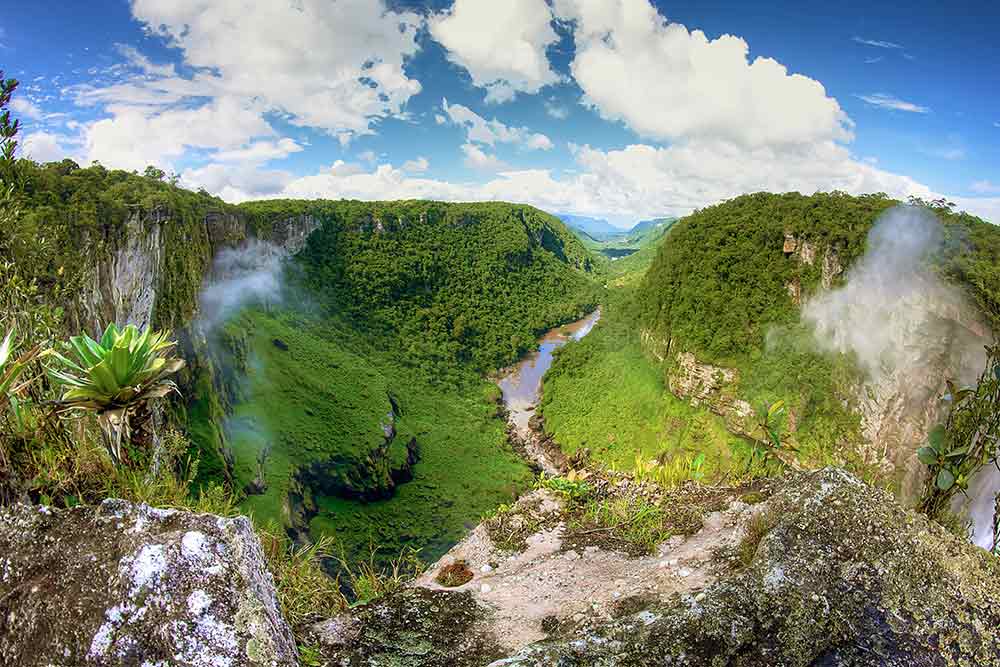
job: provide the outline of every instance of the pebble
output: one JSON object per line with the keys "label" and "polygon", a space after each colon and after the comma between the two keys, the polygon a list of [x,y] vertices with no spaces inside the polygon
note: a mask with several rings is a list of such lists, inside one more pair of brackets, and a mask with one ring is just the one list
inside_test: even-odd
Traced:
{"label": "pebble", "polygon": [[488,584],[482,584],[480,589],[482,593],[487,594],[485,593],[489,593],[492,591],[492,587]]}
{"label": "pebble", "polygon": [[697,594],[694,598],[695,602],[701,602],[706,599],[706,594],[703,592]]}
{"label": "pebble", "polygon": [[482,573],[488,573],[492,571],[494,569],[488,564],[484,564],[480,569]]}
{"label": "pebble", "polygon": [[580,555],[574,550],[570,550],[565,553],[564,558],[571,561],[575,560],[580,558]]}
{"label": "pebble", "polygon": [[682,578],[686,578],[690,576],[692,574],[691,570],[690,570],[686,568],[681,568],[678,572],[678,576]]}

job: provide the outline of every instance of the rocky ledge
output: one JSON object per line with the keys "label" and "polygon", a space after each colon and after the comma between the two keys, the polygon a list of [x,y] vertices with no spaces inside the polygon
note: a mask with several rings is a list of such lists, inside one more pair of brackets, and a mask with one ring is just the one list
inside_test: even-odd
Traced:
{"label": "rocky ledge", "polygon": [[[502,553],[481,526],[411,588],[316,628],[331,665],[491,665],[495,667],[684,665],[693,666],[873,665],[892,666],[1000,665],[1000,561],[896,503],[889,494],[866,485],[841,470],[826,469],[814,473],[793,473],[768,501],[750,506],[737,501],[722,511],[707,514],[701,532],[663,544],[656,555],[637,557],[595,549],[567,549],[560,545],[559,505],[550,497],[535,498],[516,510],[539,529],[516,552]],[[435,581],[437,572],[458,563],[468,571],[448,591]],[[612,581],[602,581],[598,573],[613,574]]]}
{"label": "rocky ledge", "polygon": [[261,547],[249,521],[243,517],[229,519],[154,508],[108,499],[99,506],[56,511],[43,507],[19,505],[0,512],[0,663],[25,667],[99,665],[103,667],[162,667],[178,665],[193,667],[290,667],[298,664],[294,639],[281,614]]}

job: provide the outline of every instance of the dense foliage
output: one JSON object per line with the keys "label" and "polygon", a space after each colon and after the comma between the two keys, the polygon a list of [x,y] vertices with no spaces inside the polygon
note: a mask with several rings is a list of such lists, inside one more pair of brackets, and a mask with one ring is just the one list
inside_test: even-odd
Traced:
{"label": "dense foliage", "polygon": [[[171,248],[164,258],[169,269],[164,272],[153,324],[165,328],[178,328],[189,320],[197,305],[197,297],[205,271],[211,259],[211,244],[202,221],[211,214],[236,211],[233,207],[203,192],[191,192],[154,177],[96,166],[81,168],[71,160],[40,165],[28,160],[18,160],[17,165],[19,184],[14,199],[20,213],[9,223],[0,228],[0,255],[13,264],[22,280],[36,284],[39,290],[60,305],[68,305],[51,293],[60,290],[70,296],[79,289],[100,289],[100,279],[95,270],[110,250],[121,245],[127,221],[131,215],[147,216],[158,210],[170,219],[161,229],[164,247]],[[66,312],[69,332],[76,332],[83,328],[76,312],[70,307]]]}
{"label": "dense foliage", "polygon": [[538,335],[550,326],[577,319],[594,306],[599,298],[597,287],[587,275],[592,267],[589,253],[558,220],[531,207],[499,203],[449,204],[431,202],[269,201],[242,205],[256,225],[307,213],[322,220],[322,228],[311,236],[305,250],[299,255],[309,290],[330,312],[349,315],[357,325],[376,334],[392,334],[407,358],[428,360],[434,368],[460,361],[484,371],[508,364],[534,345]]}
{"label": "dense foliage", "polygon": [[[762,348],[769,327],[798,322],[798,309],[787,296],[786,285],[797,277],[806,295],[820,283],[822,256],[810,266],[783,254],[783,241],[786,233],[810,239],[818,248],[835,248],[845,267],[864,252],[867,234],[879,215],[899,203],[881,194],[856,197],[836,192],[804,196],[797,193],[747,195],[698,211],[677,223],[647,274],[638,296],[642,323],[707,362],[737,364],[741,358]],[[982,308],[1000,324],[1000,229],[972,216],[954,213],[944,204],[930,205],[941,219],[953,252],[941,260],[941,270],[969,285]]]}

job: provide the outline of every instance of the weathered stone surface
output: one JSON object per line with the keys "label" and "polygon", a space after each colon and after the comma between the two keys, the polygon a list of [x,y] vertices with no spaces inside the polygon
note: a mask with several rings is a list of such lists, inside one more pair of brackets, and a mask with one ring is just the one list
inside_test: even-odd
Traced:
{"label": "weathered stone surface", "polygon": [[904,510],[886,493],[868,486],[840,470],[830,469],[796,476],[763,509],[772,527],[762,536],[750,565],[694,595],[680,595],[668,604],[653,607],[623,619],[579,632],[568,638],[532,645],[513,657],[492,663],[497,667],[557,665],[627,667],[645,665],[731,665],[806,666],[873,665],[907,667],[928,665],[1000,665],[1000,560],[946,532],[920,515]]}
{"label": "weathered stone surface", "polygon": [[279,612],[272,580],[253,529],[246,518],[225,519],[210,515],[155,509],[118,500],[107,500],[99,506],[55,511],[45,507],[19,505],[0,512],[0,663],[25,667],[98,665],[103,666],[279,667],[297,665],[296,648],[290,631]]}
{"label": "weathered stone surface", "polygon": [[330,666],[349,667],[481,667],[502,656],[494,637],[474,630],[478,620],[485,612],[468,593],[418,588],[410,588],[355,611],[352,615],[334,619],[314,626],[314,634]]}
{"label": "weathered stone surface", "polygon": [[669,390],[675,395],[687,400],[693,405],[705,404],[711,411],[724,418],[728,429],[736,433],[747,434],[751,432],[753,409],[749,403],[734,394],[734,388],[738,382],[738,372],[734,369],[700,363],[692,353],[679,352],[676,358],[676,365],[670,372],[668,379]]}

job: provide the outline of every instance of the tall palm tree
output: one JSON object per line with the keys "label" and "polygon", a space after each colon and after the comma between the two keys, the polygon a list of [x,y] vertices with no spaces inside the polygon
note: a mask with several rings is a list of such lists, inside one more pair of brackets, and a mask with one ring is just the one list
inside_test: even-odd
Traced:
{"label": "tall palm tree", "polygon": [[97,415],[110,454],[116,465],[127,462],[126,443],[142,444],[151,429],[150,400],[166,396],[178,387],[169,377],[184,366],[184,359],[168,356],[177,341],[169,341],[169,332],[153,332],[150,327],[141,332],[133,324],[120,329],[113,323],[108,325],[98,342],[85,334],[71,338],[68,345],[75,358],[71,359],[57,352],[51,353],[58,365],[48,369],[53,381],[65,387],[64,396],[56,403],[60,412],[87,411]]}

